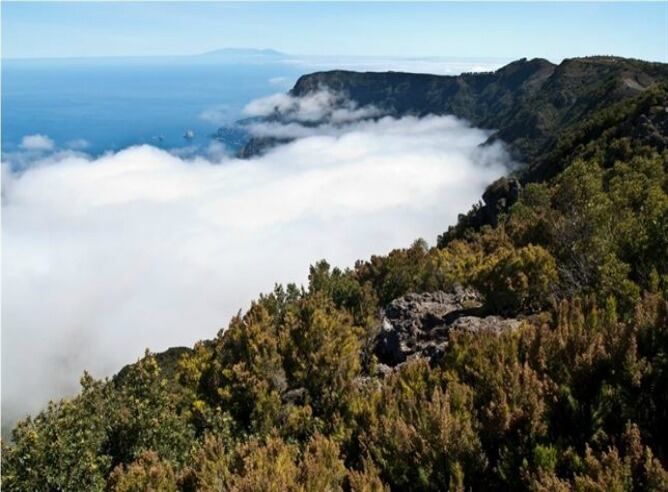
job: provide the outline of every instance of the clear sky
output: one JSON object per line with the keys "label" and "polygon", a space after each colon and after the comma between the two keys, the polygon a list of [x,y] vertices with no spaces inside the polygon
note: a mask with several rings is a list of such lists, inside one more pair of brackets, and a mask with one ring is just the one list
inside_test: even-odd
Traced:
{"label": "clear sky", "polygon": [[668,2],[644,3],[311,3],[197,3],[191,2],[147,3],[17,3],[2,1],[2,55],[7,58],[192,54],[226,47],[271,48],[293,54],[332,55],[491,57],[509,58],[541,56],[557,61],[565,57],[599,54],[610,54],[668,62]]}

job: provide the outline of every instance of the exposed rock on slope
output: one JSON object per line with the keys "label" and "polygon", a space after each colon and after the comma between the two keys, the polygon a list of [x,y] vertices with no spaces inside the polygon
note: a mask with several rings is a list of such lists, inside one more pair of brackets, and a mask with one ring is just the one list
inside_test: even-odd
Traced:
{"label": "exposed rock on slope", "polygon": [[[520,322],[516,319],[508,319],[497,316],[487,316],[479,293],[474,290],[455,287],[452,291],[417,294],[412,293],[392,301],[382,312],[382,326],[374,342],[374,351],[382,365],[395,366],[413,358],[422,357],[435,361],[439,360],[445,352],[451,330],[463,330],[472,331],[489,330],[500,331],[517,327]],[[381,366],[380,372],[385,372],[388,368]]]}
{"label": "exposed rock on slope", "polygon": [[[478,229],[485,225],[489,225],[496,226],[501,215],[508,212],[511,206],[519,200],[521,189],[521,185],[519,180],[515,178],[502,177],[490,184],[483,193],[481,206],[473,208],[468,214],[459,216],[459,224],[463,227],[469,227]],[[449,238],[447,233],[439,237],[438,245],[445,244]]]}
{"label": "exposed rock on slope", "polygon": [[648,114],[640,114],[634,122],[628,124],[633,132],[633,136],[645,143],[661,150],[668,148],[668,106],[655,105],[649,108]]}
{"label": "exposed rock on slope", "polygon": [[[439,291],[418,294],[411,293],[393,300],[380,313],[381,327],[372,343],[371,349],[378,359],[379,363],[375,375],[383,377],[405,362],[417,358],[425,358],[433,362],[440,360],[445,353],[451,333],[455,331],[467,331],[471,332],[490,331],[498,332],[519,327],[520,319],[508,318],[489,314],[483,303],[481,294],[475,290],[456,285],[449,292]],[[164,352],[154,354],[156,361],[167,378],[172,380],[182,354],[191,353],[192,349],[184,347],[173,347]],[[298,403],[306,397],[304,387],[284,391],[282,397],[283,403]],[[114,378],[114,384],[119,385],[124,383],[127,373],[135,364],[130,364],[122,369]],[[204,341],[208,345],[212,341]]]}

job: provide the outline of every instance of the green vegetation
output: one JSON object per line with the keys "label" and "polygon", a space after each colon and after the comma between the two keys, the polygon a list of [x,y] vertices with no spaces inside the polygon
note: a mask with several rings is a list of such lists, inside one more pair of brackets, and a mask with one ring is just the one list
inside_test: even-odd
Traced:
{"label": "green vegetation", "polygon": [[[465,219],[441,237],[436,248],[418,240],[411,247],[361,261],[345,272],[322,261],[311,267],[308,287],[278,286],[211,340],[200,342],[191,350],[146,356],[111,380],[97,381],[84,374],[81,393],[19,423],[2,452],[2,487],[8,491],[48,490],[363,491],[406,490],[668,491],[668,222],[668,152],[622,124],[668,104],[665,87],[658,87],[624,103],[626,110],[613,116],[605,107],[562,137],[551,155],[563,158],[553,179],[526,185],[517,201],[499,216],[497,226],[470,227]],[[378,309],[405,293],[446,289],[457,283],[477,288],[486,298],[485,308],[494,314],[513,315],[523,320],[517,329],[502,331],[453,332],[444,358],[436,365],[416,358],[383,379],[378,377],[370,343],[379,328]]]}

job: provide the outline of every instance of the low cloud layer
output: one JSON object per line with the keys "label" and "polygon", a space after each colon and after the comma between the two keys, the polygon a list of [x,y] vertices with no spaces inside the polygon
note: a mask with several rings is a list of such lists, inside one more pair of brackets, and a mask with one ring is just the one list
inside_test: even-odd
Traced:
{"label": "low cloud layer", "polygon": [[[245,161],[219,155],[185,158],[146,145],[92,159],[80,154],[61,152],[35,158],[25,170],[12,173],[10,162],[3,162],[2,349],[2,411],[4,423],[43,407],[48,399],[76,392],[79,375],[87,368],[97,377],[111,375],[126,363],[136,360],[147,346],[156,351],[214,336],[240,308],[247,308],[251,299],[272,289],[275,282],[304,282],[309,264],[325,257],[335,265],[349,266],[359,258],[409,245],[416,237],[433,239],[479,198],[485,186],[506,171],[507,155],[496,145],[479,147],[488,134],[451,117],[387,118],[346,124],[344,119],[317,129],[295,126],[301,133],[296,141],[276,148],[263,156]],[[271,102],[314,118],[322,108],[318,101],[298,103],[280,98]],[[343,105],[349,113],[360,109]]]}
{"label": "low cloud layer", "polygon": [[279,93],[254,100],[244,108],[244,112],[247,116],[256,117],[263,117],[280,116],[283,124],[287,121],[301,123],[299,124],[318,123],[343,124],[380,116],[382,112],[373,106],[358,107],[355,102],[338,93],[325,89],[305,95],[301,97],[294,97],[285,93]]}
{"label": "low cloud layer", "polygon": [[301,57],[289,57],[282,62],[305,68],[303,71],[317,71],[337,69],[360,71],[392,71],[446,75],[458,75],[464,72],[476,72],[493,71],[510,62],[513,59],[499,58],[470,58],[448,57],[385,57],[355,56],[303,56]]}

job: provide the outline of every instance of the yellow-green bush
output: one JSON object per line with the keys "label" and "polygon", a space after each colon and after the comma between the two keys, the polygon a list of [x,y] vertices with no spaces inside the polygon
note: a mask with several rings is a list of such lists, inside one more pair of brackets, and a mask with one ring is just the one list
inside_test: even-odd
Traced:
{"label": "yellow-green bush", "polygon": [[538,311],[547,306],[551,302],[558,277],[556,262],[550,253],[541,246],[529,245],[518,249],[501,250],[490,257],[482,264],[474,282],[483,294],[488,305],[496,311],[503,313],[532,312]]}

